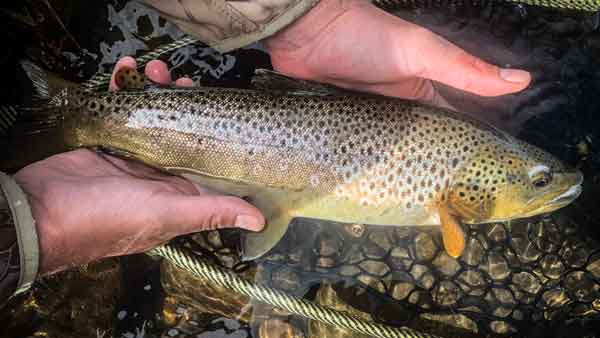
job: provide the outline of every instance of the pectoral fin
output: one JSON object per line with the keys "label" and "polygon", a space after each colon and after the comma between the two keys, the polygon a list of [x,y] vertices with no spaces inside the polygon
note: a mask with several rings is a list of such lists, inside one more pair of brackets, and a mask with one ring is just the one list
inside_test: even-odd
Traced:
{"label": "pectoral fin", "polygon": [[456,217],[450,213],[447,207],[443,206],[440,206],[439,211],[443,243],[446,251],[449,256],[456,258],[460,256],[464,250],[466,241],[464,232],[460,223]]}

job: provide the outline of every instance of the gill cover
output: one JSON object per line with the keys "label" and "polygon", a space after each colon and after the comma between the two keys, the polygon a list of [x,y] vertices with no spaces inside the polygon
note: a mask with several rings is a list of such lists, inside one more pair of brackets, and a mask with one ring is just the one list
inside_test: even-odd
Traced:
{"label": "gill cover", "polygon": [[572,202],[580,194],[583,177],[578,170],[565,166],[553,156],[538,148],[512,138],[509,142],[501,142],[497,147],[481,150],[461,167],[455,174],[449,194],[449,204],[465,223],[482,223],[528,217],[555,210]]}

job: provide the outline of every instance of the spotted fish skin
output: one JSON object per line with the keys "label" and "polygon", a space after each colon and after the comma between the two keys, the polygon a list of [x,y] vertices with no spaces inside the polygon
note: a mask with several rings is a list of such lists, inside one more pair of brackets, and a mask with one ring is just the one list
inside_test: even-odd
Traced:
{"label": "spotted fish skin", "polygon": [[571,202],[580,193],[581,173],[564,165],[546,152],[518,140],[490,126],[459,114],[398,99],[363,95],[314,93],[303,91],[262,91],[216,88],[132,90],[115,93],[88,94],[78,89],[68,89],[54,101],[63,114],[62,125],[65,141],[68,147],[86,147],[101,146],[184,176],[219,191],[246,197],[266,215],[267,229],[261,234],[248,234],[245,242],[249,259],[258,257],[277,243],[293,217],[307,217],[345,222],[387,225],[442,225],[444,242],[450,255],[457,257],[465,246],[460,222],[479,223],[516,218],[554,210]]}

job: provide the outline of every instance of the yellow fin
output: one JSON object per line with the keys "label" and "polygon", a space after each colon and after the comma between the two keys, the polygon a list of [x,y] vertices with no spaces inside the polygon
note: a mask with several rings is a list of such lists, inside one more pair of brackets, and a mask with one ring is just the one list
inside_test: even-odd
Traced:
{"label": "yellow fin", "polygon": [[263,255],[273,248],[281,239],[286,232],[289,224],[294,217],[291,208],[283,206],[283,201],[296,201],[289,196],[289,192],[280,189],[255,186],[242,182],[234,181],[222,178],[209,176],[186,168],[170,167],[166,169],[173,174],[177,174],[215,192],[243,197],[262,212],[267,222],[264,229],[259,232],[244,232],[242,235],[241,252],[242,260],[246,261],[255,259]]}
{"label": "yellow fin", "polygon": [[446,251],[449,256],[456,258],[460,256],[464,250],[466,241],[464,232],[461,225],[455,216],[452,215],[446,206],[439,206],[439,212],[441,223],[441,227],[443,243]]}

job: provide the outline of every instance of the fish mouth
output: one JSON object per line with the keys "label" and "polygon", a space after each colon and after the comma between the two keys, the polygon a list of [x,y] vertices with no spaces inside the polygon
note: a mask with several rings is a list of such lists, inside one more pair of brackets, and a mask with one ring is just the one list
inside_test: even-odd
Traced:
{"label": "fish mouth", "polygon": [[563,207],[569,204],[579,197],[582,192],[583,174],[578,171],[572,174],[572,179],[575,183],[570,186],[567,190],[562,190],[562,192],[557,192],[555,196],[543,204],[542,207],[545,211],[552,211]]}
{"label": "fish mouth", "polygon": [[558,205],[567,204],[574,200],[581,194],[582,190],[582,186],[578,184],[571,187],[566,191],[562,194],[547,202],[546,205]]}

